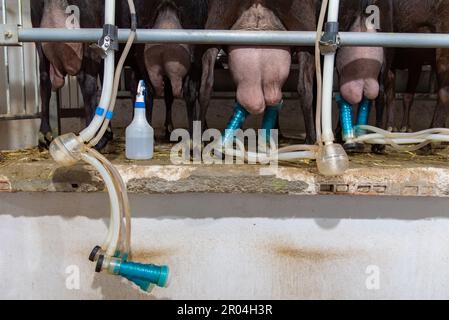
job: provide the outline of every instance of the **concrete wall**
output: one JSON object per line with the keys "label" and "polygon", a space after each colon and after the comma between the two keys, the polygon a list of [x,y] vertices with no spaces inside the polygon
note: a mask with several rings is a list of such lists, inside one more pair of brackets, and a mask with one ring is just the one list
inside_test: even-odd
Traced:
{"label": "concrete wall", "polygon": [[[123,280],[107,275],[93,273],[94,266],[86,259],[94,245],[101,243],[106,233],[107,217],[106,194],[0,194],[0,298],[38,299],[117,299],[126,298],[149,299],[307,299],[311,298],[344,299],[428,298],[449,299],[449,243],[447,203],[445,199],[416,198],[383,198],[311,197],[293,197],[216,195],[133,196],[133,246],[135,260],[169,265],[172,270],[171,286],[167,289],[156,289],[151,296],[143,295]],[[69,290],[66,286],[67,279],[73,280],[73,266],[79,269],[80,290]],[[379,286],[376,290],[376,276]]]}

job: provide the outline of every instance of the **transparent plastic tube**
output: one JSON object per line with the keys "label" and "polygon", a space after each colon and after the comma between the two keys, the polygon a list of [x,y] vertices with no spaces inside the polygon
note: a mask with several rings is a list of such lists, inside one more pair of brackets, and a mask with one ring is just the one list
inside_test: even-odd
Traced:
{"label": "transparent plastic tube", "polygon": [[375,132],[370,134],[366,134],[355,139],[356,142],[361,142],[371,144],[388,145],[392,146],[396,150],[402,152],[409,152],[416,151],[428,145],[433,142],[449,142],[449,129],[441,128],[423,130],[423,131],[412,133],[394,133],[378,128],[371,126],[357,126],[361,130]]}
{"label": "transparent plastic tube", "polygon": [[251,152],[247,152],[244,145],[242,141],[236,139],[236,143],[239,149],[229,148],[225,148],[224,153],[230,156],[234,156],[237,158],[256,163],[260,162],[279,161],[277,160],[285,161],[289,161],[309,159],[310,160],[316,159],[318,150],[318,146],[300,145],[294,145],[283,148],[277,150],[273,150],[267,154]]}
{"label": "transparent plastic tube", "polygon": [[291,161],[305,159],[316,159],[316,152],[310,151],[303,151],[301,152],[293,152],[278,154],[277,156],[277,160],[284,161]]}
{"label": "transparent plastic tube", "polygon": [[114,183],[119,191],[120,197],[120,202],[122,206],[122,210],[125,221],[125,233],[123,254],[129,254],[131,245],[131,212],[129,199],[126,186],[118,170],[112,165],[108,165],[109,161],[100,153],[93,149],[90,149],[90,152],[94,154],[96,158],[100,160],[101,163],[107,166],[114,179]]}
{"label": "transparent plastic tube", "polygon": [[449,140],[449,135],[441,134],[434,134],[429,136],[429,140],[441,142],[448,142]]}
{"label": "transparent plastic tube", "polygon": [[292,145],[290,146],[289,146],[278,149],[278,153],[296,152],[301,151],[311,151],[315,152],[318,150],[318,146],[306,145]]}
{"label": "transparent plastic tube", "polygon": [[260,162],[262,163],[272,161],[284,161],[307,160],[312,160],[316,159],[316,151],[301,151],[282,153],[276,153],[274,152],[268,155],[260,154],[249,152],[243,152],[239,150],[227,150],[226,154],[235,156],[238,158],[253,162]]}
{"label": "transparent plastic tube", "polygon": [[414,144],[418,144],[422,143],[426,141],[426,139],[415,139],[411,138],[405,139],[401,139],[383,138],[374,138],[372,139],[364,141],[366,142],[374,144],[390,144],[392,143],[398,145]]}
{"label": "transparent plastic tube", "polygon": [[401,146],[400,144],[396,144],[393,140],[389,143],[397,150],[403,152],[411,152],[416,151],[426,146],[432,142],[429,141],[424,141],[416,145],[406,146]]}
{"label": "transparent plastic tube", "polygon": [[[373,132],[381,135],[385,137],[394,138],[418,137],[431,135],[432,134],[442,134],[449,135],[449,129],[443,128],[436,128],[424,130],[418,132],[410,133],[395,133],[384,130],[376,127],[370,126],[359,126],[357,127],[363,130]],[[361,136],[356,139],[362,139],[366,136]]]}
{"label": "transparent plastic tube", "polygon": [[107,256],[114,256],[117,250],[119,244],[120,238],[121,212],[120,214],[120,202],[117,190],[109,172],[102,164],[102,163],[93,156],[87,153],[82,153],[82,159],[86,162],[93,166],[97,170],[98,170],[107,188],[110,200],[111,210],[111,226],[112,228],[111,233],[108,237],[105,244],[106,252]]}
{"label": "transparent plastic tube", "polygon": [[[122,235],[122,230],[121,225],[116,226],[115,221],[113,215],[114,213],[112,209],[112,204],[111,206],[111,210],[109,226],[107,235],[102,247],[102,249],[107,250],[111,244],[112,240],[113,239],[115,230],[121,230],[119,231],[120,235],[120,239]],[[111,172],[108,170],[106,165],[99,159],[96,156],[92,151],[93,149],[88,148],[87,147],[85,152],[94,158],[98,161],[100,161],[101,164],[106,171],[105,171],[112,180],[116,191],[117,187]],[[120,220],[122,216],[121,211],[122,213],[122,202],[119,196],[119,202]],[[113,190],[108,188],[108,192],[109,194],[111,190]],[[121,194],[117,194],[118,196]]]}
{"label": "transparent plastic tube", "polygon": [[432,135],[425,138],[382,138],[376,137],[378,138],[372,138],[368,140],[363,141],[372,144],[388,144],[393,143],[398,145],[415,144],[419,144],[427,141],[428,142],[430,143],[434,141],[435,142],[449,142],[449,136],[444,136]]}

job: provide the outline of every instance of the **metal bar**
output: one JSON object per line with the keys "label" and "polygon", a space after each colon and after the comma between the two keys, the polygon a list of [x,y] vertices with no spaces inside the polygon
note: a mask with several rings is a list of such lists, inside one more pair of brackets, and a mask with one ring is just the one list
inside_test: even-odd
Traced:
{"label": "metal bar", "polygon": [[58,136],[61,135],[62,130],[61,107],[61,90],[57,90],[56,93],[55,93],[51,95],[51,99],[49,107],[50,113],[50,122],[53,133],[54,136]]}
{"label": "metal bar", "polygon": [[[25,50],[24,46],[20,46],[21,64],[21,70],[22,78],[21,76],[22,93],[21,91],[22,97],[22,106],[23,110],[21,111],[25,114],[29,113],[27,109],[27,98],[26,77],[25,62]],[[18,16],[18,25],[23,26],[22,0],[18,0],[17,2]]]}
{"label": "metal bar", "polygon": [[[294,31],[266,31],[262,32],[254,31],[208,30],[171,30],[139,29],[137,35],[136,43],[181,43],[186,44],[259,45],[311,46],[315,44],[316,32]],[[449,34],[391,33],[340,32],[340,38],[341,46],[366,46],[429,48],[449,48]],[[19,30],[19,42],[96,42],[102,35],[102,29],[79,29],[75,30],[61,29],[28,28]],[[119,42],[125,43],[130,31],[122,28],[119,32]]]}
{"label": "metal bar", "polygon": [[40,77],[39,62],[39,58],[37,50],[37,48],[35,48],[33,58],[34,56],[34,67],[35,67],[33,71],[34,81],[35,105],[36,103],[35,109],[38,113],[42,111],[41,101],[40,96]]}
{"label": "metal bar", "polygon": [[[294,32],[294,36],[289,32],[281,32],[277,31],[269,32],[240,31],[198,30],[153,30],[142,29],[138,31],[136,43],[154,43],[217,44],[268,44],[275,43],[279,45],[302,45],[313,44],[315,40],[314,32]],[[100,29],[79,29],[75,30],[63,29],[42,29],[23,29],[19,30],[19,41],[24,42],[96,42],[102,35],[103,31]],[[124,30],[119,30],[119,41],[122,43],[126,42],[130,31],[126,29]]]}
{"label": "metal bar", "polygon": [[60,118],[84,118],[85,116],[85,112],[84,108],[61,108],[60,111]]}
{"label": "metal bar", "polygon": [[26,120],[39,119],[41,116],[40,112],[35,114],[27,114],[9,115],[0,115],[0,121],[17,120]]}
{"label": "metal bar", "polygon": [[[5,75],[6,81],[5,80],[6,93],[5,91],[6,97],[6,113],[9,114],[11,113],[11,94],[10,87],[9,66],[9,51],[7,47],[3,47],[4,60],[4,64],[6,73]],[[7,13],[6,0],[2,0],[2,18],[3,24],[7,24]]]}
{"label": "metal bar", "polygon": [[342,46],[355,46],[368,47],[372,46],[385,47],[412,48],[449,48],[449,34],[439,34],[435,33],[431,34],[415,33],[371,33],[349,32],[342,32],[340,36]]}

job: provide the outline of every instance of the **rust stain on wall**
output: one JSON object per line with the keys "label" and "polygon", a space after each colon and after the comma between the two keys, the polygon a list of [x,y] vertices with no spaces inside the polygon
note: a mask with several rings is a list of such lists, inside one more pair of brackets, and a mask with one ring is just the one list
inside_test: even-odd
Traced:
{"label": "rust stain on wall", "polygon": [[349,251],[338,250],[307,247],[300,247],[291,245],[283,244],[274,244],[270,249],[275,255],[281,258],[300,260],[309,262],[320,263],[329,261],[349,258],[353,253]]}
{"label": "rust stain on wall", "polygon": [[[338,288],[332,285],[329,287],[329,283],[345,283],[348,276],[345,272],[348,262],[361,261],[361,249],[331,247],[331,246],[316,244],[304,244],[287,240],[283,240],[278,238],[264,245],[261,249],[267,253],[266,258],[268,263],[266,267],[267,273],[271,275],[272,289],[272,293],[277,297],[285,297],[294,299],[303,298],[309,299],[341,297],[345,294],[344,290],[340,293]],[[282,270],[281,274],[278,270]]]}
{"label": "rust stain on wall", "polygon": [[133,250],[132,253],[132,259],[135,261],[145,263],[151,263],[155,261],[159,261],[163,260],[162,258],[166,259],[167,257],[171,256],[175,253],[175,249],[166,248],[168,249],[159,249],[149,250],[141,249]]}

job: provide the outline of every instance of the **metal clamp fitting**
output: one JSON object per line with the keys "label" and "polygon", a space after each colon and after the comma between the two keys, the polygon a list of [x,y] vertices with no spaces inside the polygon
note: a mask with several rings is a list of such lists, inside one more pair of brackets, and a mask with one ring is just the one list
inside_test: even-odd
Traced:
{"label": "metal clamp fitting", "polygon": [[111,50],[118,51],[119,49],[118,34],[118,27],[114,25],[106,24],[103,29],[103,35],[101,39],[99,40],[97,44],[95,44],[91,45],[91,48],[97,51],[97,53],[103,58],[107,57],[106,56],[108,51]]}
{"label": "metal clamp fitting", "polygon": [[337,50],[338,49],[340,44],[339,31],[339,23],[337,22],[328,22],[325,26],[325,31],[321,38],[320,43],[320,50],[323,55],[334,54]]}
{"label": "metal clamp fitting", "polygon": [[118,35],[118,27],[114,25],[106,24],[103,29],[103,35],[98,44],[100,48],[102,48],[105,52],[109,50],[113,50],[117,51],[119,50]]}
{"label": "metal clamp fitting", "polygon": [[18,35],[18,31],[19,25],[15,24],[0,24],[0,45],[3,46],[20,46]]}

